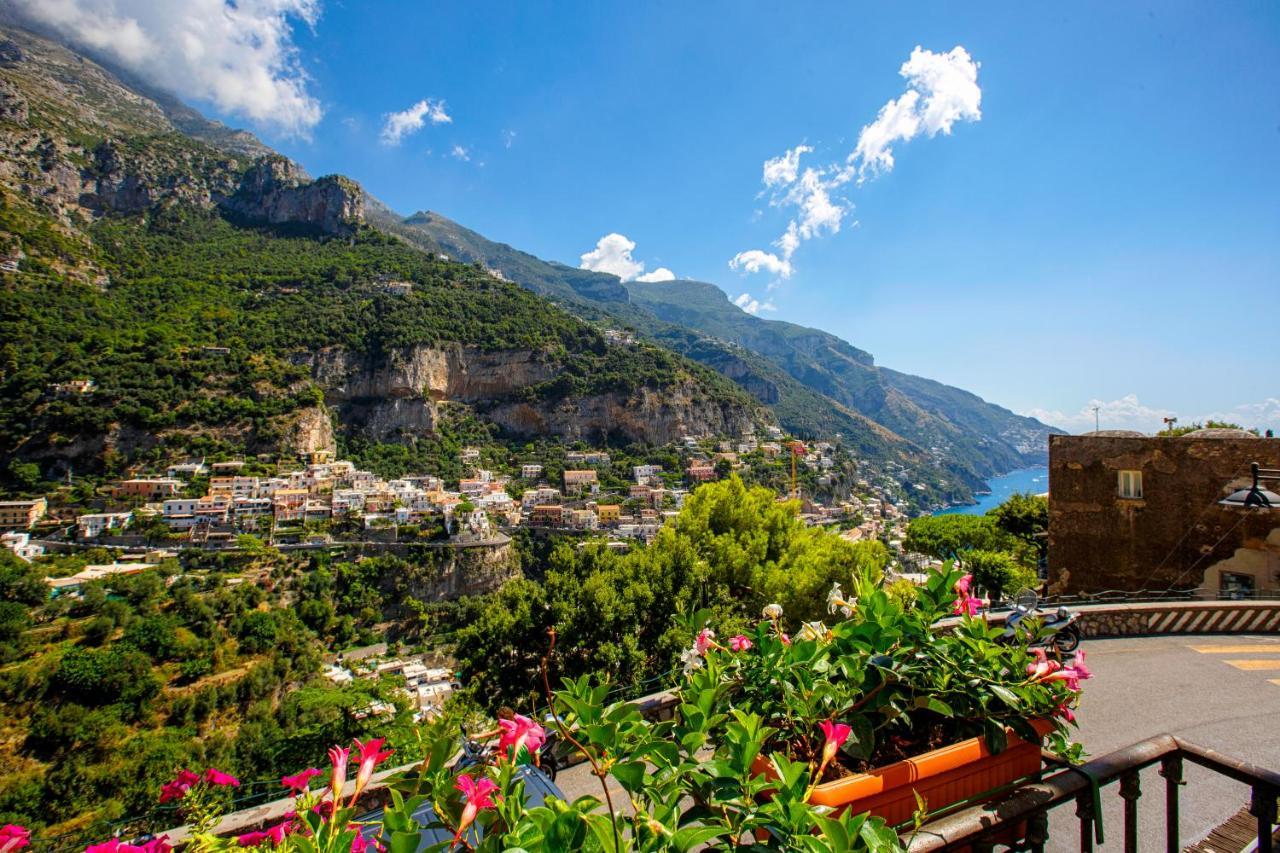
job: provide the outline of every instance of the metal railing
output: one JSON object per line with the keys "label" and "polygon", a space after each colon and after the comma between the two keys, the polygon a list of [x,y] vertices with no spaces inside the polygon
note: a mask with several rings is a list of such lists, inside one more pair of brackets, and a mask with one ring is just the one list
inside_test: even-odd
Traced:
{"label": "metal railing", "polygon": [[[1138,853],[1138,801],[1142,795],[1139,772],[1158,763],[1165,782],[1165,846],[1168,853],[1181,852],[1179,829],[1179,801],[1184,762],[1190,762],[1251,787],[1250,813],[1257,820],[1257,852],[1273,853],[1273,829],[1277,821],[1277,798],[1280,794],[1280,774],[1166,734],[1150,738],[1075,767],[1064,767],[1037,782],[1021,785],[990,802],[970,807],[925,823],[910,839],[909,853],[963,849],[981,853],[1001,847],[1033,853],[1043,853],[1048,836],[1048,812],[1074,802],[1079,823],[1079,842],[1081,853],[1091,853],[1103,839],[1101,820],[1101,789],[1118,781],[1124,810],[1123,847],[1126,853]],[[1012,831],[1022,835],[1022,841],[1012,845],[1000,840]]]}

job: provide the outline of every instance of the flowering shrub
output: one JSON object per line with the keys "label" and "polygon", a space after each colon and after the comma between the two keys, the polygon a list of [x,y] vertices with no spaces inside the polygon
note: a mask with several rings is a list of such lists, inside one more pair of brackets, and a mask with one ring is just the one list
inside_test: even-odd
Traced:
{"label": "flowering shrub", "polygon": [[[867,577],[855,578],[856,597],[833,587],[827,605],[842,621],[804,623],[793,641],[784,630],[782,608],[771,604],[750,634],[737,634],[721,646],[712,627],[700,625],[684,658],[687,670],[672,720],[653,723],[627,702],[604,703],[611,687],[604,679],[567,679],[550,701],[561,735],[586,755],[603,795],[528,805],[523,788],[531,770],[521,759],[535,754],[546,733],[525,716],[502,721],[498,756],[492,765],[459,767],[452,719],[425,724],[420,732],[427,758],[391,778],[382,814],[375,823],[357,820],[360,802],[377,766],[390,756],[379,739],[331,749],[328,787],[313,792],[309,784],[324,773],[310,767],[280,781],[295,796],[294,809],[270,826],[232,838],[216,837],[218,795],[239,782],[214,768],[198,774],[183,769],[163,790],[162,799],[178,801],[192,828],[192,851],[261,850],[340,853],[416,851],[430,832],[429,851],[643,851],[647,853],[779,849],[829,853],[901,850],[898,835],[880,819],[814,806],[807,801],[821,780],[972,735],[985,736],[995,752],[1004,747],[1006,728],[1036,740],[1028,719],[1053,719],[1050,746],[1070,759],[1080,754],[1066,736],[1082,680],[1090,677],[1082,652],[1066,667],[1043,652],[994,642],[1000,632],[974,616],[966,578],[951,570],[933,576],[912,603],[889,595]],[[87,853],[168,853],[165,838],[136,847],[115,841],[91,847]],[[0,853],[26,846],[25,829],[0,828]],[[964,614],[956,630],[938,629],[936,622],[954,611]],[[767,755],[772,771],[768,778],[757,771],[759,758]],[[348,765],[357,762],[354,787],[346,793]]]}
{"label": "flowering shrub", "polygon": [[[784,630],[781,610],[769,607],[751,637],[735,637],[726,648],[714,642],[714,634],[705,627],[685,655],[687,679],[683,695],[713,695],[709,713],[729,715],[738,710],[758,714],[773,731],[764,749],[819,766],[829,779],[878,766],[972,736],[984,736],[993,752],[1004,749],[1007,728],[1030,741],[1040,740],[1029,720],[1040,718],[1053,721],[1048,746],[1068,760],[1078,759],[1081,749],[1066,736],[1083,679],[1090,677],[1081,651],[1070,668],[1050,659],[1042,649],[1028,650],[1025,642],[1005,646],[996,642],[1003,631],[976,617],[984,604],[970,594],[971,577],[951,570],[933,573],[912,603],[892,596],[866,578],[856,579],[858,596],[848,599],[837,584],[828,597],[829,612],[843,618],[829,627],[821,622],[802,624],[793,641]],[[835,763],[827,754],[833,741],[828,720],[839,724],[841,761]],[[954,613],[962,614],[955,630],[938,630],[937,621]]]}

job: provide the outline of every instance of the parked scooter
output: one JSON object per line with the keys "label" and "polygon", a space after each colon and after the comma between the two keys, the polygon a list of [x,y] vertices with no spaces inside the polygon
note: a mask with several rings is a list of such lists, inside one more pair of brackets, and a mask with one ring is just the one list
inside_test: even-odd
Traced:
{"label": "parked scooter", "polygon": [[[464,767],[491,764],[496,760],[495,750],[490,743],[471,738],[464,727],[461,727],[462,739],[461,754],[458,760],[458,767]],[[538,752],[538,763],[534,769],[539,770],[554,782],[561,762],[556,753],[560,738],[558,732],[548,728],[546,739]]]}
{"label": "parked scooter", "polygon": [[1005,619],[1005,630],[998,641],[1008,644],[1017,641],[1019,625],[1027,618],[1040,619],[1040,629],[1031,639],[1028,645],[1032,647],[1053,647],[1060,653],[1069,654],[1079,647],[1081,637],[1077,623],[1079,615],[1062,606],[1051,614],[1041,612],[1038,608],[1038,598],[1033,591],[1024,588],[1015,595],[1013,611]]}

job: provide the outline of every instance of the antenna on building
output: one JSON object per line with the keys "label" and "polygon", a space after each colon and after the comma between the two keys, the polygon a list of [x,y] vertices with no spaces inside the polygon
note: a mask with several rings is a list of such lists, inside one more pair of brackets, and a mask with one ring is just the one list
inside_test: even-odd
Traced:
{"label": "antenna on building", "polygon": [[1177,416],[1163,417],[1162,419],[1166,426],[1166,432],[1172,433],[1174,424],[1176,424],[1178,420]]}
{"label": "antenna on building", "polygon": [[1095,432],[1100,432],[1099,419],[1099,413],[1100,407],[1096,405],[1092,407],[1092,409],[1095,415]]}

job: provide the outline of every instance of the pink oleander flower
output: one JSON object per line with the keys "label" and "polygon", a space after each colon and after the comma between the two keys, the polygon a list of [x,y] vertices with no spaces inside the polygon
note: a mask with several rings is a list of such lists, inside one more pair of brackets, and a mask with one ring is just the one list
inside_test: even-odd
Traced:
{"label": "pink oleander flower", "polygon": [[159,801],[163,803],[182,799],[192,786],[200,781],[201,777],[189,770],[184,769],[179,771],[175,779],[162,786]]}
{"label": "pink oleander flower", "polygon": [[320,770],[315,768],[309,768],[294,775],[282,777],[281,782],[282,786],[300,794],[308,789],[310,780],[323,774]]}
{"label": "pink oleander flower", "polygon": [[735,652],[739,652],[746,651],[752,648],[754,644],[747,636],[741,634],[730,638],[728,642],[731,650]]}
{"label": "pink oleander flower", "polygon": [[1034,663],[1028,664],[1026,670],[1027,674],[1031,679],[1036,680],[1046,675],[1051,671],[1045,650],[1041,648],[1034,648],[1029,650],[1035,659]]}
{"label": "pink oleander flower", "polygon": [[1077,673],[1079,679],[1083,680],[1092,678],[1092,671],[1086,666],[1085,659],[1085,649],[1078,649],[1075,654],[1071,666]]}
{"label": "pink oleander flower", "polygon": [[1053,716],[1059,717],[1070,723],[1074,723],[1076,718],[1072,710],[1066,701],[1062,701],[1059,705],[1053,712]]}
{"label": "pink oleander flower", "polygon": [[162,835],[145,842],[140,849],[146,853],[171,853],[173,847],[168,841],[168,835]]}
{"label": "pink oleander flower", "polygon": [[330,816],[336,813],[345,783],[346,779],[348,759],[350,752],[349,748],[341,748],[334,746],[329,749],[328,753],[332,766],[332,772],[330,785],[331,795],[331,803]]}
{"label": "pink oleander flower", "polygon": [[477,779],[465,774],[459,776],[455,783],[456,789],[462,792],[465,799],[465,803],[454,839],[455,844],[474,820],[479,811],[486,808],[494,808],[496,805],[491,795],[498,790],[498,785],[486,777]]}
{"label": "pink oleander flower", "polygon": [[954,601],[953,612],[958,615],[967,615],[971,617],[978,615],[983,611],[983,600],[966,594],[963,594]]}
{"label": "pink oleander flower", "polygon": [[237,844],[242,847],[256,847],[262,845],[267,839],[267,833],[263,831],[251,831],[237,837]]}
{"label": "pink oleander flower", "polygon": [[514,761],[517,757],[522,746],[532,754],[537,752],[546,739],[546,733],[542,726],[527,716],[517,714],[512,720],[502,719],[498,721],[501,732],[498,747],[499,753],[505,754]]}
{"label": "pink oleander flower", "polygon": [[377,765],[392,754],[392,750],[380,751],[386,740],[382,738],[376,738],[363,743],[358,739],[353,740],[355,749],[359,756],[359,762],[355,788],[350,801],[350,805],[354,805],[370,780]]}
{"label": "pink oleander flower", "polygon": [[205,772],[202,780],[211,785],[229,787],[240,787],[240,782],[236,777],[214,768],[208,768]]}
{"label": "pink oleander flower", "polygon": [[822,762],[824,766],[832,760],[839,749],[848,739],[852,732],[851,726],[841,723],[837,723],[831,720],[820,722],[820,727],[824,736],[823,757]]}
{"label": "pink oleander flower", "polygon": [[7,824],[0,828],[0,853],[9,853],[30,846],[30,832],[24,826],[13,824]]}
{"label": "pink oleander flower", "polygon": [[958,594],[963,597],[968,597],[970,593],[973,578],[972,574],[965,574],[957,581],[954,587]]}
{"label": "pink oleander flower", "polygon": [[705,655],[707,651],[715,645],[715,631],[705,626],[697,635],[694,646],[697,650],[698,654]]}

